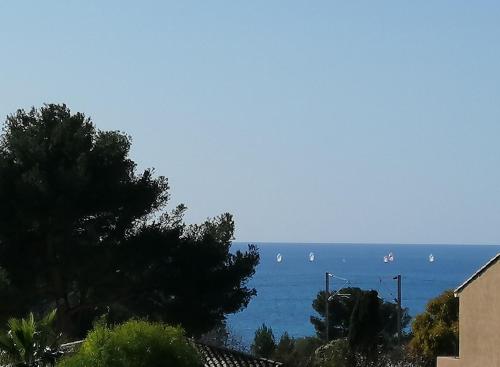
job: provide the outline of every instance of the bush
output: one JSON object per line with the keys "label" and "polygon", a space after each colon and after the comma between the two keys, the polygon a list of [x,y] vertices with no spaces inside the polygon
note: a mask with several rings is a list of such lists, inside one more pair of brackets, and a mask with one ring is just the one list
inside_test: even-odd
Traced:
{"label": "bush", "polygon": [[354,365],[354,356],[349,345],[349,342],[345,339],[337,339],[332,341],[327,344],[322,346],[316,350],[314,358],[314,366],[321,367],[350,367]]}
{"label": "bush", "polygon": [[182,328],[169,326],[159,323],[133,320],[111,328],[98,324],[88,335],[80,349],[74,355],[60,361],[56,366],[60,367],[158,367],[163,366],[192,367],[201,365],[197,351],[186,338]]}

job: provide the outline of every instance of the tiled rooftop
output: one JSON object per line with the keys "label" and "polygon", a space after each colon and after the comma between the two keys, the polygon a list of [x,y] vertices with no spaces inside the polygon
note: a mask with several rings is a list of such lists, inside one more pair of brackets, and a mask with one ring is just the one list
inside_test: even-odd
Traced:
{"label": "tiled rooftop", "polygon": [[[198,343],[194,343],[202,358],[205,367],[278,367],[283,366],[283,363],[253,356],[249,354],[220,347],[211,346],[206,344]],[[61,349],[67,354],[70,354],[80,347],[83,341],[77,341],[75,342],[61,345]]]}
{"label": "tiled rooftop", "polygon": [[278,367],[283,365],[282,363],[262,358],[255,357],[245,353],[235,351],[224,348],[211,346],[204,344],[197,343],[195,344],[203,359],[204,365],[206,367]]}

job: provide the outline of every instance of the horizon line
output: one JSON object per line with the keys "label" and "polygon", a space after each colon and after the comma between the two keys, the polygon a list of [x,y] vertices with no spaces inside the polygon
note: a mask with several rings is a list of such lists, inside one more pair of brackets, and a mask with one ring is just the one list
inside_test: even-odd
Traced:
{"label": "horizon line", "polygon": [[324,242],[320,241],[304,242],[300,242],[292,241],[294,242],[280,241],[250,241],[234,240],[233,243],[254,244],[279,244],[302,245],[396,245],[419,246],[500,246],[500,243],[430,243],[396,242]]}

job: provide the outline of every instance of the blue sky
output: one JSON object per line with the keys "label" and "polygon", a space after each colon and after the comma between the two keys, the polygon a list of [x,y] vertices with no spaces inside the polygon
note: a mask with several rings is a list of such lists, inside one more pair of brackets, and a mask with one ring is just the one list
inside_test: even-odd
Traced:
{"label": "blue sky", "polygon": [[235,214],[238,241],[453,243],[500,243],[500,3],[493,1],[347,1],[174,1],[18,1],[0,2],[0,116],[47,102],[66,102],[72,110],[89,114],[100,129],[119,129],[133,136],[133,158],[143,167],[152,167],[170,179],[173,204],[184,202],[190,209],[187,219],[193,223],[226,211]]}

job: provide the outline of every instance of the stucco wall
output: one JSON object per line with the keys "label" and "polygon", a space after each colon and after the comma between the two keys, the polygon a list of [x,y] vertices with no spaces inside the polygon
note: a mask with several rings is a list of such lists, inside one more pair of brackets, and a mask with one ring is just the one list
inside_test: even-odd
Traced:
{"label": "stucco wall", "polygon": [[460,363],[460,359],[453,357],[438,357],[437,360],[437,367],[461,367]]}
{"label": "stucco wall", "polygon": [[[460,299],[459,320],[459,344],[460,362],[454,366],[481,367],[490,367],[500,366],[500,262],[496,262],[481,275],[464,288],[459,295]],[[445,366],[440,364],[439,367]]]}

